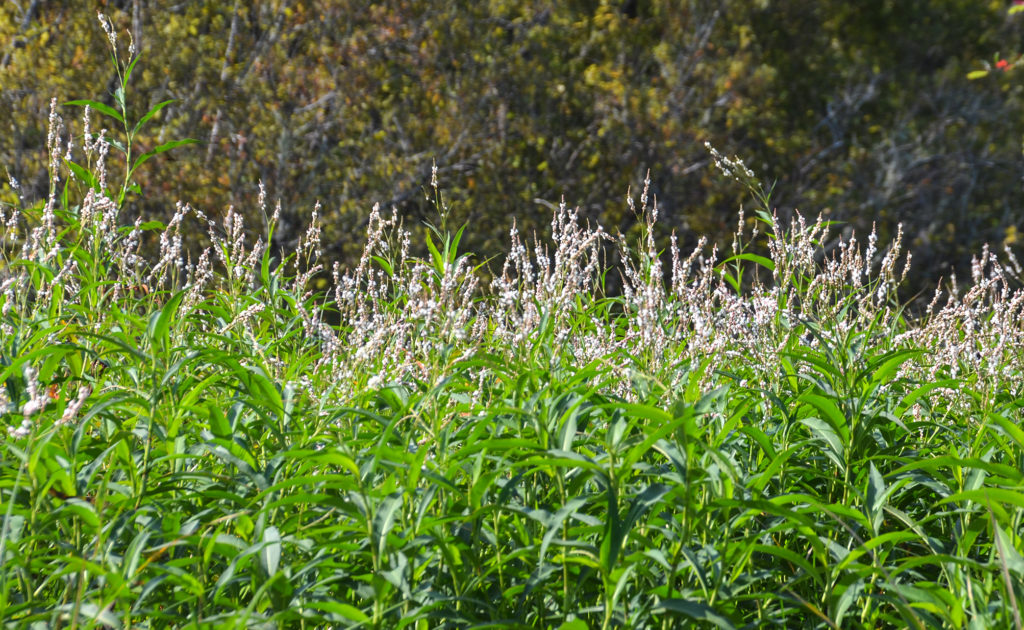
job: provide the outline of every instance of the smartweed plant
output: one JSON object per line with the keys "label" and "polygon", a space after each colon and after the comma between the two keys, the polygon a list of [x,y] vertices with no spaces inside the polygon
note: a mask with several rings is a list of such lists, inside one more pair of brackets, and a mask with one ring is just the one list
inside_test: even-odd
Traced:
{"label": "smartweed plant", "polygon": [[[779,220],[766,190],[741,160],[712,153],[721,169],[754,192],[755,217],[740,217],[730,256],[704,242],[688,254],[656,243],[657,204],[645,184],[634,211],[646,221],[639,242],[611,235],[562,203],[553,213],[550,239],[526,240],[512,222],[509,250],[491,284],[480,284],[476,261],[443,224],[427,244],[428,259],[411,256],[411,235],[396,212],[372,208],[363,256],[353,269],[332,266],[333,287],[312,289],[321,267],[318,208],[292,257],[275,261],[267,247],[279,215],[258,199],[270,227],[254,242],[233,210],[218,222],[183,203],[167,224],[122,225],[120,212],[135,169],[146,160],[130,150],[136,133],[163,103],[124,130],[125,179],[118,188],[105,184],[106,133],[88,134],[77,158],[54,106],[50,119],[50,196],[38,214],[17,204],[3,206],[0,221],[0,408],[5,437],[0,455],[0,612],[5,627],[299,627],[304,628],[621,627],[1020,628],[1024,586],[1023,296],[1017,261],[981,252],[968,287],[943,283],[922,319],[910,318],[895,292],[911,260],[900,244],[830,237],[827,221]],[[131,54],[115,109],[77,101],[124,124]],[[190,258],[181,241],[197,229],[207,230],[212,246]],[[602,278],[622,274],[622,295],[606,296]],[[160,250],[145,256],[140,237],[152,227]],[[601,251],[618,247],[621,266],[609,269]]]}

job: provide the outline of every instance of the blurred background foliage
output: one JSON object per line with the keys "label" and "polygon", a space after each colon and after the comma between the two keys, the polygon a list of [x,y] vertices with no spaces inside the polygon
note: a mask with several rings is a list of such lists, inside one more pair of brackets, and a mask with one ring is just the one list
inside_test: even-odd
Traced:
{"label": "blurred background foliage", "polygon": [[[126,49],[129,32],[142,56],[129,93],[129,105],[140,114],[159,101],[176,98],[141,138],[143,149],[186,136],[202,141],[153,159],[136,175],[143,192],[127,201],[124,219],[168,217],[179,198],[215,217],[232,205],[261,226],[256,200],[260,180],[283,207],[284,224],[274,243],[285,250],[294,243],[317,199],[323,204],[325,255],[349,263],[360,249],[366,217],[373,203],[397,207],[408,223],[439,220],[428,194],[432,162],[436,161],[452,227],[470,222],[464,246],[484,258],[504,250],[513,216],[523,232],[543,234],[560,197],[609,229],[628,232],[639,224],[624,201],[629,188],[637,196],[648,168],[665,235],[675,229],[685,247],[705,233],[726,246],[747,193],[712,169],[703,141],[743,158],[765,183],[777,182],[773,199],[782,215],[796,209],[843,222],[863,237],[876,221],[883,243],[902,221],[915,259],[908,291],[931,290],[938,276],[964,270],[983,245],[1020,247],[1022,223],[1022,81],[1010,71],[969,82],[965,75],[996,55],[1022,49],[1020,22],[1007,15],[1007,3],[972,0],[569,0],[390,0],[382,3],[347,0],[188,1],[148,0],[6,0],[0,7],[0,161],[32,199],[45,198],[46,123],[50,99],[93,98],[113,105],[114,76],[95,8],[111,17]],[[61,111],[68,123],[82,112],[69,106]]]}

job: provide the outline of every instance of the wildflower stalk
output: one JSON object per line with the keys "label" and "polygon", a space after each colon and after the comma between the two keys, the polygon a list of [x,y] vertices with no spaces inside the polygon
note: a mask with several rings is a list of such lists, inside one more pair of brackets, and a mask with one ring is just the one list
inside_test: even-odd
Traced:
{"label": "wildflower stalk", "polygon": [[124,155],[124,174],[119,190],[112,195],[105,187],[105,178],[99,177],[88,169],[68,159],[67,166],[77,177],[95,191],[115,200],[117,207],[121,207],[129,190],[141,195],[141,188],[131,179],[138,168],[155,156],[180,146],[197,143],[195,139],[188,138],[167,142],[135,157],[134,153],[138,137],[145,125],[164,108],[173,103],[174,99],[162,101],[153,106],[134,123],[130,122],[127,96],[130,79],[140,57],[136,50],[134,41],[130,41],[126,60],[120,57],[116,33],[112,23],[104,14],[98,12],[97,16],[106,34],[111,51],[111,61],[117,77],[117,87],[112,95],[117,109],[99,101],[87,99],[72,100],[65,104],[87,107],[119,123],[123,131],[123,141],[107,137],[104,129],[93,136],[84,138],[85,143],[100,142],[112,146]]}

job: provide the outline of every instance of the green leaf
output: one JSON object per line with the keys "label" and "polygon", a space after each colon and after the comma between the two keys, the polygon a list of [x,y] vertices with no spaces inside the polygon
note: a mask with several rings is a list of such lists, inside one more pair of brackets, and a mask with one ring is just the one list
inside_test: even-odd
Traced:
{"label": "green leaf", "polygon": [[154,532],[151,530],[142,530],[136,535],[129,544],[127,549],[121,561],[121,576],[127,580],[133,579],[139,568],[141,561],[141,557],[146,544]]}
{"label": "green leaf", "polygon": [[130,78],[140,57],[137,53],[134,58],[130,62],[126,70],[125,69],[124,77],[122,82],[122,86],[126,87],[130,80]]}
{"label": "green leaf", "polygon": [[213,435],[219,438],[229,438],[233,433],[231,426],[222,411],[218,402],[208,402],[207,406],[210,428]]}
{"label": "green leaf", "polygon": [[596,408],[611,411],[620,410],[624,414],[641,419],[648,420],[654,426],[672,422],[674,419],[673,415],[655,406],[621,402],[616,402],[596,406]]}
{"label": "green leaf", "polygon": [[906,411],[912,407],[917,400],[934,390],[940,388],[947,388],[956,389],[960,383],[960,379],[946,379],[938,381],[924,384],[911,392],[905,396],[898,406],[895,415],[900,418]]}
{"label": "green leaf", "polygon": [[[77,612],[77,616],[76,621],[81,624],[88,620],[88,621],[104,625],[115,630],[120,630],[122,626],[121,622],[116,613],[109,610],[109,605],[105,605],[101,606],[91,602],[76,602],[61,605],[54,608],[54,611],[68,614],[69,618],[72,613]],[[90,623],[87,627],[95,627]]]}
{"label": "green leaf", "polygon": [[721,277],[738,293],[740,292],[741,286],[738,280],[731,275],[725,272],[724,268],[721,272]]}
{"label": "green leaf", "polygon": [[263,400],[265,404],[270,406],[275,413],[282,413],[284,410],[284,403],[280,392],[272,380],[266,376],[266,372],[261,366],[247,366],[241,371],[236,371],[246,385],[250,393],[259,395]]}
{"label": "green leaf", "polygon": [[140,166],[154,156],[175,148],[181,146],[193,144],[197,144],[199,140],[191,139],[182,139],[168,142],[157,147],[151,151],[143,154],[135,161],[130,171],[131,174]]}
{"label": "green leaf", "polygon": [[371,259],[378,263],[381,267],[388,275],[390,277],[394,278],[394,272],[392,266],[388,260],[380,256],[376,255],[372,255]]}
{"label": "green leaf", "polygon": [[644,515],[650,508],[658,503],[672,488],[664,484],[651,484],[639,494],[635,496],[631,502],[629,511],[623,522],[622,533],[623,539],[632,529],[640,517]]}
{"label": "green leaf", "polygon": [[661,600],[653,609],[657,612],[670,612],[679,613],[696,621],[703,621],[711,623],[720,628],[727,629],[733,629],[734,625],[725,617],[706,604],[691,600],[673,598]]}
{"label": "green leaf", "polygon": [[113,108],[98,101],[81,99],[83,100],[75,100],[66,102],[65,105],[87,106],[101,113],[111,117],[124,125],[124,119],[122,115]]}
{"label": "green leaf", "polygon": [[458,246],[464,231],[468,224],[463,224],[452,239],[447,248],[448,264],[454,264],[457,256]]}
{"label": "green leaf", "polygon": [[168,105],[175,102],[175,99],[171,99],[159,103],[151,108],[136,124],[132,132],[133,137],[138,132],[146,122],[148,122],[151,118]]}
{"label": "green leaf", "polygon": [[768,458],[774,458],[776,454],[774,447],[770,438],[759,428],[753,425],[747,425],[739,428],[737,431],[748,436],[754,440]]}
{"label": "green leaf", "polygon": [[435,270],[439,273],[442,273],[445,265],[444,262],[444,258],[439,251],[432,238],[429,232],[425,232],[425,242],[433,260]]}
{"label": "green leaf", "polygon": [[879,531],[883,516],[883,509],[889,496],[895,488],[895,486],[887,486],[882,476],[872,462],[869,469],[866,506],[875,532]]}
{"label": "green leaf", "polygon": [[89,186],[93,190],[100,191],[99,183],[95,176],[90,171],[74,162],[69,160],[65,160],[65,164],[74,175],[78,179]]}
{"label": "green leaf", "polygon": [[763,470],[752,477],[750,487],[758,492],[763,491],[767,484],[776,478],[776,474],[781,467],[796,453],[803,448],[799,445],[794,445],[782,452],[777,454],[773,451],[771,452],[772,460]]}
{"label": "green leaf", "polygon": [[119,140],[115,138],[108,137],[103,138],[112,146],[119,150],[122,154],[128,154],[125,145]]}
{"label": "green leaf", "polygon": [[882,384],[888,382],[892,376],[905,362],[914,357],[925,354],[925,350],[915,349],[903,349],[893,351],[886,354],[876,360],[872,361],[872,365],[878,365],[872,375],[872,382],[876,384]]}
{"label": "green leaf", "polygon": [[90,503],[76,497],[71,497],[66,500],[63,507],[68,511],[72,512],[91,529],[97,529],[100,525],[100,519],[93,505]]}
{"label": "green leaf", "polygon": [[1006,533],[1002,527],[994,525],[994,529],[996,534],[996,547],[999,554],[1000,560],[1009,570],[1013,571],[1019,575],[1024,576],[1024,558],[1018,550],[1009,534]]}
{"label": "green leaf", "polygon": [[621,532],[622,526],[619,513],[618,500],[618,493],[615,484],[609,484],[606,494],[607,499],[606,520],[604,524],[599,554],[600,563],[606,574],[610,574],[614,569],[621,548],[620,546],[623,536]]}
{"label": "green leaf", "polygon": [[842,438],[844,442],[848,441],[850,437],[850,431],[846,417],[833,399],[823,396],[811,393],[807,393],[800,396],[797,400],[810,404],[824,415],[824,419],[829,423],[834,431]]}
{"label": "green leaf", "polygon": [[990,72],[986,70],[975,70],[977,71],[972,71],[967,74],[967,78],[970,80],[980,79],[986,77]]}
{"label": "green leaf", "polygon": [[274,576],[277,572],[281,555],[281,542],[280,533],[277,528],[273,526],[269,526],[264,530],[263,537],[263,547],[260,553],[260,559],[261,565],[268,577]]}
{"label": "green leaf", "polygon": [[623,458],[619,467],[623,474],[629,474],[630,470],[636,462],[649,453],[655,443],[674,432],[681,426],[685,424],[689,418],[685,416],[669,422],[654,424],[658,428],[650,433],[643,441],[633,446]]}
{"label": "green leaf", "polygon": [[836,587],[836,592],[840,592],[841,594],[835,608],[834,621],[838,627],[842,627],[841,624],[847,612],[851,606],[864,592],[864,579],[861,578],[848,585],[844,585],[841,581]]}
{"label": "green leaf", "polygon": [[537,466],[544,469],[563,467],[572,469],[577,468],[583,468],[595,473],[604,480],[607,480],[607,471],[603,465],[584,455],[574,452],[567,452],[556,449],[550,449],[545,454],[531,457],[515,462],[514,467],[530,467]]}
{"label": "green leaf", "polygon": [[941,505],[946,503],[964,501],[971,501],[988,508],[994,500],[994,502],[1011,504],[1024,509],[1024,493],[1018,492],[1012,490],[999,488],[980,488],[978,489],[968,490],[956,493],[939,501],[936,505]]}
{"label": "green leaf", "polygon": [[403,496],[401,492],[394,492],[382,500],[373,521],[373,538],[372,543],[375,547],[379,556],[383,556],[387,543],[387,536],[395,524],[397,513],[403,502]]}
{"label": "green leaf", "polygon": [[740,260],[753,262],[763,267],[769,271],[774,272],[775,268],[774,262],[770,259],[766,257],[750,253],[744,253],[732,256],[722,261],[721,266],[733,261]]}
{"label": "green leaf", "polygon": [[801,419],[800,422],[809,428],[813,436],[824,441],[830,448],[824,453],[828,456],[842,469],[844,465],[843,460],[845,449],[840,438],[828,423],[821,419],[816,417]]}
{"label": "green leaf", "polygon": [[325,612],[362,624],[369,622],[370,618],[360,610],[352,605],[330,599],[306,599],[302,604],[306,607]]}
{"label": "green leaf", "polygon": [[158,347],[165,349],[169,348],[170,341],[169,336],[169,330],[181,302],[185,295],[184,291],[178,291],[158,313],[154,313],[151,317],[147,332],[154,349]]}
{"label": "green leaf", "polygon": [[540,520],[547,530],[542,540],[538,556],[539,562],[544,562],[546,552],[553,538],[559,533],[560,529],[566,518],[578,512],[581,507],[585,506],[589,499],[588,497],[575,497],[571,499],[553,515],[543,513],[541,510],[531,510],[528,516],[535,519]]}
{"label": "green leaf", "polygon": [[1024,432],[1018,424],[999,414],[992,412],[989,415],[989,419],[996,423],[1002,431],[1006,433],[1016,444],[1019,448],[1024,449]]}
{"label": "green leaf", "polygon": [[[755,553],[762,553],[774,556],[791,564],[802,569],[808,575],[812,578],[816,585],[822,587],[824,582],[820,572],[813,565],[813,564],[801,555],[787,548],[773,545],[755,544],[751,550]],[[795,571],[790,571],[791,574],[795,574]]]}

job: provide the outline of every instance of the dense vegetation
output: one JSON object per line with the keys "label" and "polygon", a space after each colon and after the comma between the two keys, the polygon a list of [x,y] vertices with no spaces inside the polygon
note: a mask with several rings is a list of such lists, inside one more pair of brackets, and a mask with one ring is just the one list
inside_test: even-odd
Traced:
{"label": "dense vegetation", "polygon": [[[323,204],[325,257],[355,265],[362,249],[358,230],[373,203],[397,207],[410,226],[433,216],[428,193],[432,162],[436,163],[455,223],[472,222],[465,245],[488,256],[503,250],[508,216],[515,216],[524,234],[546,233],[549,213],[562,197],[584,217],[636,237],[644,225],[622,205],[623,194],[650,173],[663,222],[656,241],[664,248],[673,229],[688,250],[704,235],[725,243],[745,194],[710,176],[703,141],[742,155],[767,183],[778,181],[775,203],[785,212],[823,213],[865,234],[877,223],[880,239],[892,239],[900,221],[917,260],[905,287],[907,296],[933,289],[936,274],[969,273],[970,258],[984,245],[1020,247],[1023,110],[1019,75],[1002,71],[972,82],[966,74],[1020,48],[1020,16],[1006,16],[1008,2],[968,0],[771,0],[604,1],[490,0],[356,2],[349,0],[267,0],[252,2],[105,1],[123,47],[129,34],[146,61],[134,78],[133,112],[175,98],[139,139],[147,150],[173,138],[194,137],[203,143],[175,155],[175,163],[137,173],[144,196],[130,195],[124,216],[168,221],[179,198],[216,217],[232,204],[254,228],[264,222],[255,212],[260,180],[283,207],[274,246],[293,247],[314,202]],[[114,107],[114,86],[93,12],[78,0],[24,0],[0,5],[0,92],[1,106],[0,158],[31,200],[45,197],[48,182],[36,167],[45,154],[48,102],[92,96]]]}
{"label": "dense vegetation", "polygon": [[[145,140],[168,103],[137,115],[129,108],[136,56],[117,47],[115,27],[104,20],[117,70],[112,104],[84,101],[83,133],[67,130],[55,102],[50,107],[43,201],[28,194],[0,206],[0,449],[0,617],[9,628],[631,627],[1021,628],[1024,591],[1024,296],[1019,263],[983,248],[973,257],[969,282],[942,282],[913,318],[897,292],[911,263],[900,229],[888,244],[875,233],[833,236],[829,221],[779,218],[768,187],[742,162],[707,146],[707,175],[752,196],[754,210],[732,217],[732,243],[658,246],[661,208],[645,180],[620,211],[638,221],[633,235],[611,233],[563,204],[552,207],[547,238],[525,238],[513,212],[506,220],[507,248],[494,259],[475,256],[434,171],[426,183],[435,214],[419,241],[398,212],[370,211],[362,251],[351,266],[324,263],[323,209],[319,205],[283,260],[270,247],[284,218],[263,191],[247,213],[266,222],[255,239],[235,209],[219,220],[181,203],[165,223],[134,216],[158,181],[136,184],[159,161],[193,147],[168,136],[156,147]],[[185,247],[199,232],[211,245],[198,252]]]}

